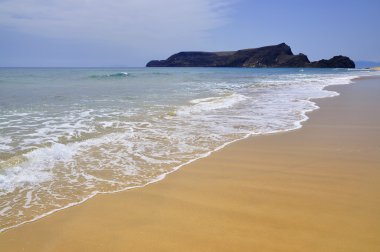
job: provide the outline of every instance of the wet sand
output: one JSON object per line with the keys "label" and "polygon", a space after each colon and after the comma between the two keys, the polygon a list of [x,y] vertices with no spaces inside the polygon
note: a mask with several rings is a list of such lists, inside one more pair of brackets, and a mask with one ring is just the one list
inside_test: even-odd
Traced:
{"label": "wet sand", "polygon": [[317,101],[321,109],[310,113],[311,119],[304,123],[302,129],[284,133],[249,138],[232,144],[208,157],[186,166],[159,182],[146,187],[109,195],[100,195],[80,205],[64,210],[32,223],[27,224],[0,234],[0,251],[215,251],[380,251],[380,79],[369,78],[357,81],[354,85],[328,87],[342,94],[338,97],[322,99]]}

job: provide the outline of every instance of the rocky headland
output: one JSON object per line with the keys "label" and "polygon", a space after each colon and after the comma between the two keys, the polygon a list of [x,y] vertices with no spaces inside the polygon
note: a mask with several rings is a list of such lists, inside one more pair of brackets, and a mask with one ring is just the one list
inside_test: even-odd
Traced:
{"label": "rocky headland", "polygon": [[165,60],[153,60],[147,63],[146,67],[236,67],[259,68],[326,68],[355,68],[355,64],[349,57],[343,56],[335,56],[328,60],[324,59],[317,61],[311,62],[306,55],[301,53],[296,55],[294,55],[290,47],[284,43],[280,43],[282,44],[250,49],[244,49],[236,51],[218,52],[180,52],[171,56]]}

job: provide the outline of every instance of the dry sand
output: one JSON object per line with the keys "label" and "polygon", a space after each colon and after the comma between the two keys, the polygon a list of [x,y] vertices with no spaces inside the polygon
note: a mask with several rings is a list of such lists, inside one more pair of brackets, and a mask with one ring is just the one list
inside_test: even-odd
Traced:
{"label": "dry sand", "polygon": [[355,85],[329,87],[340,92],[342,96],[318,100],[321,109],[312,113],[309,121],[305,122],[302,129],[285,133],[250,138],[230,145],[206,158],[195,162],[170,175],[162,181],[143,188],[110,195],[100,195],[78,206],[59,212],[37,221],[0,234],[0,251],[159,251],[363,251],[380,251],[380,79],[359,80]]}

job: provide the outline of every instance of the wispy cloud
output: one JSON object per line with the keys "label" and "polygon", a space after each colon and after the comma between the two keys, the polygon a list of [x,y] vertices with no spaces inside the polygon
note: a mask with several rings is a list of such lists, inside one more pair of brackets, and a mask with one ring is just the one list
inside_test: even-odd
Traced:
{"label": "wispy cloud", "polygon": [[227,19],[226,13],[232,0],[120,0],[0,0],[0,26],[31,34],[57,38],[88,40],[94,39],[119,44],[123,44],[132,48],[136,48],[155,45],[159,47],[165,44],[169,46],[176,43],[189,44],[204,39],[208,31],[223,25]]}

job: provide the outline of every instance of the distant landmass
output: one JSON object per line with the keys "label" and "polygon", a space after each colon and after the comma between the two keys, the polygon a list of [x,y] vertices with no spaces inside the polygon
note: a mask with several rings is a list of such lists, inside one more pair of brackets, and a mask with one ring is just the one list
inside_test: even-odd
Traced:
{"label": "distant landmass", "polygon": [[236,51],[216,52],[182,52],[175,54],[164,60],[153,60],[147,63],[146,67],[236,67],[259,68],[292,68],[296,67],[305,68],[355,68],[355,64],[349,57],[343,56],[335,56],[328,60],[324,59],[318,61],[310,62],[307,56],[301,53],[297,55],[293,55],[291,47],[284,43],[280,43],[282,44],[250,49],[244,49]]}

